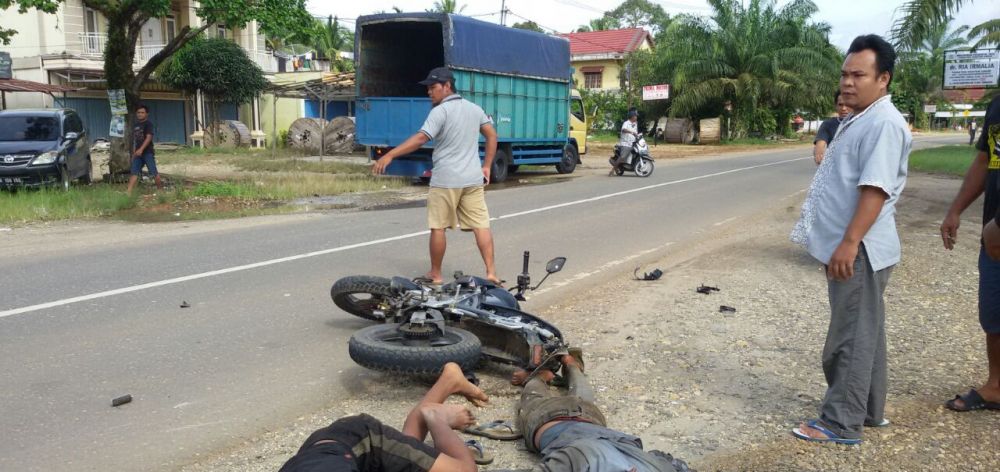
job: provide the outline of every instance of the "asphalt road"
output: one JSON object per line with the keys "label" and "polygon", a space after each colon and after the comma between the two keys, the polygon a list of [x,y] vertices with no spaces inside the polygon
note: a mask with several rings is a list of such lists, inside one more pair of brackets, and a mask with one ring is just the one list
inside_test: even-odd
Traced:
{"label": "asphalt road", "polygon": [[[0,470],[170,470],[290,421],[350,391],[352,378],[360,371],[347,356],[346,342],[353,331],[367,324],[338,310],[329,299],[329,287],[337,277],[354,274],[417,276],[426,270],[425,208],[415,207],[363,212],[336,212],[274,224],[235,225],[224,231],[152,234],[147,231],[120,244],[75,244],[22,254],[5,254],[0,261],[0,378],[3,384],[0,394]],[[582,289],[621,274],[673,245],[696,240],[720,225],[748,223],[738,219],[805,190],[815,170],[806,148],[659,162],[651,178],[583,176],[551,184],[489,191],[499,273],[511,280],[520,269],[521,252],[532,250],[532,273],[539,281],[547,258],[567,256],[567,265],[525,307],[588,295]],[[444,271],[481,272],[481,263],[471,235],[450,233]],[[960,143],[963,137],[918,138],[918,145]],[[131,393],[132,403],[112,409],[111,398]]]}

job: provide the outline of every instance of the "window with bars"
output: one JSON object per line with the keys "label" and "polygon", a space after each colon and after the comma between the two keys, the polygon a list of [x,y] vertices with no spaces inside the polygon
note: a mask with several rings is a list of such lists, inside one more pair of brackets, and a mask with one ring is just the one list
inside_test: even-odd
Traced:
{"label": "window with bars", "polygon": [[602,80],[603,72],[584,72],[584,88],[589,89],[598,89],[602,88]]}

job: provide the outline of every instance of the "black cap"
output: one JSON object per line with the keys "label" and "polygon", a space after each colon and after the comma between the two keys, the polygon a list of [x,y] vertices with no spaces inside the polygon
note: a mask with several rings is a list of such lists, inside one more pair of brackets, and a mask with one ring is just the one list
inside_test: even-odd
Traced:
{"label": "black cap", "polygon": [[438,67],[431,70],[425,80],[419,82],[420,85],[428,86],[437,83],[443,83],[455,80],[450,70],[446,67]]}

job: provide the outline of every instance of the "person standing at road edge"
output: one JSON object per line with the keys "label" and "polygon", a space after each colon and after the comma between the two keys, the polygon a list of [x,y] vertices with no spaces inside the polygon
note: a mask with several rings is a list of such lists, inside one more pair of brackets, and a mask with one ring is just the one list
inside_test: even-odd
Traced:
{"label": "person standing at road edge", "polygon": [[841,122],[845,119],[850,112],[850,110],[843,102],[840,98],[840,90],[838,89],[834,95],[834,100],[837,116],[823,121],[816,134],[814,141],[814,161],[817,166],[821,164],[826,150],[829,144],[833,139]]}
{"label": "person standing at road edge", "polygon": [[887,368],[884,294],[892,269],[901,259],[900,244],[895,222],[895,204],[906,183],[908,155],[913,141],[906,121],[892,103],[888,90],[892,80],[896,53],[888,42],[875,34],[854,38],[842,67],[840,83],[841,98],[853,112],[841,125],[814,177],[791,238],[826,266],[831,317],[822,357],[822,364],[828,386],[817,419],[804,422],[791,432],[798,438],[810,441],[856,444],[861,442],[863,427],[888,425],[884,415],[888,379]]}
{"label": "person standing at road edge", "polygon": [[990,223],[1000,206],[1000,97],[994,97],[989,106],[977,146],[978,153],[967,171],[960,189],[942,223],[940,229],[944,247],[949,250],[953,248],[957,239],[961,213],[985,192],[983,220],[984,233],[978,261],[979,277],[979,318],[981,327],[985,331],[988,363],[988,379],[982,386],[946,402],[948,408],[957,411],[968,411],[980,409],[1000,410],[1000,262],[989,257],[988,251],[996,247],[996,221]]}
{"label": "person standing at road edge", "polygon": [[[497,146],[497,136],[491,120],[479,106],[463,98],[455,92],[454,76],[447,67],[439,67],[431,70],[426,79],[418,83],[425,86],[433,106],[420,130],[376,161],[372,169],[373,174],[383,174],[394,158],[416,151],[432,139],[435,143],[432,158],[433,164],[427,203],[430,244],[431,269],[424,276],[430,283],[442,283],[442,265],[446,247],[446,230],[458,226],[464,231],[472,231],[486,268],[486,278],[499,285],[500,281],[496,274],[494,259],[494,246],[485,199],[485,186],[490,181],[491,168]],[[479,134],[485,136],[485,159],[479,160]]]}

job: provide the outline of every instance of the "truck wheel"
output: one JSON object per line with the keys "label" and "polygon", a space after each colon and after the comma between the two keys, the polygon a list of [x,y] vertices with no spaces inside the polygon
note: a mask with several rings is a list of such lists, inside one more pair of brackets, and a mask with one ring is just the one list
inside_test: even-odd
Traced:
{"label": "truck wheel", "polygon": [[564,147],[562,160],[556,166],[557,172],[561,174],[568,174],[574,172],[578,159],[579,159],[576,148],[571,144],[566,144]]}
{"label": "truck wheel", "polygon": [[520,165],[509,165],[508,168],[508,176],[515,173],[519,170]]}
{"label": "truck wheel", "polygon": [[481,342],[473,333],[464,330],[446,326],[443,333],[432,337],[407,336],[399,330],[401,324],[380,324],[364,328],[354,333],[349,342],[349,356],[358,364],[369,369],[402,374],[434,375],[439,373],[446,363],[454,362],[461,366],[463,371],[471,371],[476,367],[481,353]]}
{"label": "truck wheel", "polygon": [[383,319],[373,313],[392,293],[390,280],[382,277],[364,276],[347,276],[336,281],[331,289],[331,297],[336,306],[348,313],[368,320],[379,321]]}
{"label": "truck wheel", "polygon": [[507,179],[508,171],[508,167],[510,164],[510,159],[506,152],[501,149],[497,149],[491,168],[491,183],[501,183]]}

